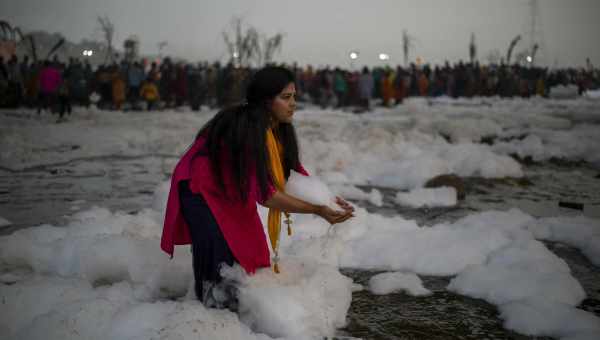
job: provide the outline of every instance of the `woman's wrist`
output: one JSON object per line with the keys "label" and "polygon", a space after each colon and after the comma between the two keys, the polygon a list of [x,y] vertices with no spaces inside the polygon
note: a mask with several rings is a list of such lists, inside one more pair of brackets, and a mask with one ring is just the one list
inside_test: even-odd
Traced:
{"label": "woman's wrist", "polygon": [[313,214],[320,216],[322,215],[323,210],[325,206],[323,205],[321,205],[313,204],[312,213]]}

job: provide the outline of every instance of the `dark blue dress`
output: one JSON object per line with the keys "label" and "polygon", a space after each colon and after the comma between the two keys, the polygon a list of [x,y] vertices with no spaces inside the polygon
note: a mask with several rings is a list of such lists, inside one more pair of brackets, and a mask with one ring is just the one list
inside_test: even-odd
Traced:
{"label": "dark blue dress", "polygon": [[236,261],[210,209],[201,194],[192,193],[189,187],[189,181],[180,181],[179,189],[181,209],[183,217],[190,229],[192,245],[193,269],[194,273],[196,297],[207,307],[235,309],[237,304],[237,295],[233,283],[224,281],[220,274],[220,270],[223,265],[233,266]]}

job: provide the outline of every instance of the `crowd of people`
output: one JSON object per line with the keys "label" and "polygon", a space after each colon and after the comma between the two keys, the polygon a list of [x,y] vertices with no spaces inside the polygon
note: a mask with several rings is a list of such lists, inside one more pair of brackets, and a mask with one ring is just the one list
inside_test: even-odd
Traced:
{"label": "crowd of people", "polygon": [[[237,67],[230,63],[226,65],[204,62],[193,64],[173,61],[167,57],[160,62],[134,61],[122,61],[94,67],[86,60],[71,58],[65,63],[57,59],[33,62],[26,56],[20,60],[15,55],[9,60],[0,59],[0,107],[13,107],[26,106],[36,108],[40,112],[47,110],[58,113],[60,117],[71,112],[72,105],[95,105],[101,109],[151,110],[189,105],[194,111],[205,105],[212,107],[222,107],[242,100],[247,81],[256,70],[248,67]],[[386,106],[401,104],[405,98],[415,96],[434,97],[438,96],[461,97],[488,96],[513,97],[547,96],[551,88],[558,85],[575,85],[580,94],[589,89],[597,89],[600,85],[600,70],[589,66],[585,68],[552,69],[514,64],[487,65],[460,62],[451,66],[448,62],[442,66],[418,65],[412,64],[408,67],[365,67],[360,70],[351,70],[339,68],[284,65],[296,74],[298,100],[315,104],[322,107],[353,108],[355,112],[370,110],[375,103]]]}

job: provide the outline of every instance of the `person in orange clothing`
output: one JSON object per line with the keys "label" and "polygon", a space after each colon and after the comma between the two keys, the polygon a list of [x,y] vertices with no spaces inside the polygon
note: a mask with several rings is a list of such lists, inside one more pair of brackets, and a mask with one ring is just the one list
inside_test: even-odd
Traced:
{"label": "person in orange clothing", "polygon": [[422,96],[427,96],[428,92],[429,85],[429,81],[426,76],[424,72],[419,72],[418,81],[419,95]]}
{"label": "person in orange clothing", "polygon": [[112,92],[113,106],[116,110],[120,110],[122,106],[126,99],[126,84],[122,76],[116,67],[111,75],[112,83]]}
{"label": "person in orange clothing", "polygon": [[387,107],[391,106],[391,98],[395,98],[394,79],[395,79],[394,74],[391,70],[386,70],[384,75],[381,80],[381,85],[383,101],[383,105]]}
{"label": "person in orange clothing", "polygon": [[158,88],[151,78],[147,78],[142,84],[140,91],[140,96],[147,104],[147,109],[148,111],[152,110],[160,98]]}

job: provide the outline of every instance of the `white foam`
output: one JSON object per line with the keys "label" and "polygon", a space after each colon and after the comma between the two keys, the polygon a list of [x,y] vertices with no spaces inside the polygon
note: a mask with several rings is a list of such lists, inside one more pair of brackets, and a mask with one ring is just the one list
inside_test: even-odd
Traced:
{"label": "white foam", "polygon": [[[144,339],[149,338],[266,339],[277,336],[297,338],[330,335],[343,325],[351,292],[356,286],[338,272],[340,267],[407,272],[419,275],[456,275],[448,289],[463,294],[483,298],[498,306],[506,327],[525,334],[546,335],[576,339],[597,336],[597,317],[573,307],[586,296],[566,264],[535,239],[563,242],[579,249],[596,265],[599,257],[596,220],[574,218],[536,219],[517,210],[476,213],[456,221],[424,227],[401,216],[385,217],[357,207],[355,218],[333,227],[317,216],[294,215],[294,235],[281,239],[282,275],[276,276],[267,268],[250,277],[238,276],[243,312],[238,316],[227,311],[208,310],[191,298],[191,258],[188,246],[178,246],[173,261],[158,249],[169,182],[159,184],[151,206],[133,215],[95,207],[74,214],[65,226],[43,225],[0,237],[0,264],[3,269],[0,292],[11,313],[0,313],[0,332],[16,339],[55,339],[84,338]],[[555,157],[600,163],[596,149],[600,141],[595,122],[598,118],[597,102],[588,98],[561,100],[531,98],[506,100],[494,97],[453,100],[410,98],[394,109],[377,109],[366,115],[357,116],[336,110],[311,109],[298,113],[295,122],[302,147],[301,160],[314,176],[310,178],[292,177],[289,191],[307,200],[327,205],[335,194],[382,205],[381,192],[375,189],[367,194],[356,185],[372,185],[405,190],[420,189],[428,179],[444,173],[491,178],[524,176],[520,165],[507,155],[511,154],[543,160]],[[54,118],[26,110],[0,116],[0,167],[17,169],[89,157],[116,156],[171,155],[174,161],[189,145],[197,131],[216,111],[148,112],[143,115],[91,109],[76,111],[66,124],[49,124]],[[491,146],[473,143],[487,136],[497,138]],[[534,315],[549,316],[549,323]],[[165,165],[161,172],[167,173],[172,169]],[[259,208],[263,219],[267,210]],[[441,135],[450,136],[451,144]]]}
{"label": "white foam", "polygon": [[280,273],[276,274],[269,268],[259,270],[254,276],[248,276],[238,267],[225,273],[225,277],[232,278],[239,282],[239,291],[240,317],[242,321],[256,331],[261,332],[277,337],[310,336],[328,336],[333,335],[336,329],[344,326],[346,313],[350,305],[352,288],[352,280],[341,275],[335,267],[319,265],[307,260],[293,259],[288,256],[283,259],[280,264]]}
{"label": "white foam", "polygon": [[423,296],[432,294],[428,289],[424,288],[422,282],[418,276],[413,273],[391,272],[389,273],[384,273],[376,275],[370,278],[369,283],[369,291],[377,295],[385,295],[393,292],[404,291],[413,296]]}
{"label": "white foam", "polygon": [[424,188],[414,189],[407,193],[399,192],[396,194],[395,201],[398,204],[415,208],[424,207],[447,207],[457,205],[457,196],[456,189],[452,187],[441,187],[439,188]]}
{"label": "white foam", "polygon": [[550,98],[559,99],[573,99],[577,97],[578,95],[578,89],[576,85],[557,85],[549,89],[549,96]]}
{"label": "white foam", "polygon": [[574,217],[560,217],[542,218],[534,221],[529,225],[529,229],[537,239],[562,242],[579,249],[584,253],[591,262],[600,267],[600,220],[589,218],[582,216]]}
{"label": "white foam", "polygon": [[587,90],[584,94],[585,97],[593,99],[600,99],[600,89],[595,89],[597,90]]}
{"label": "white foam", "polygon": [[332,189],[337,195],[341,196],[346,199],[367,201],[375,206],[380,207],[383,205],[383,196],[381,192],[375,188],[372,188],[370,192],[366,192],[353,185],[332,185]]}

